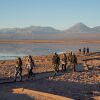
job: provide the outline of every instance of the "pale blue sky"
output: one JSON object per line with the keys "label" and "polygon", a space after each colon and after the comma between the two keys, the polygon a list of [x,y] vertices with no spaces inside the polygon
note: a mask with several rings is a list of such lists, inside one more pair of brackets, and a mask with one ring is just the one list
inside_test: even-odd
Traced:
{"label": "pale blue sky", "polygon": [[36,26],[50,26],[59,29],[66,29],[73,25],[74,24],[79,23],[77,22],[82,22],[87,25],[91,27],[97,26],[100,25],[100,0],[0,0],[0,29],[3,28],[20,27],[25,27],[33,25]]}

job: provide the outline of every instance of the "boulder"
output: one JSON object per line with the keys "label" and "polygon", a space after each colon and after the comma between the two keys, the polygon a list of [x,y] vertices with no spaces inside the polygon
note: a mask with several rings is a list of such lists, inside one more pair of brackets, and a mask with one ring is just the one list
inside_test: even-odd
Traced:
{"label": "boulder", "polygon": [[75,70],[76,68],[76,71],[80,72],[85,70],[83,64],[77,64]]}

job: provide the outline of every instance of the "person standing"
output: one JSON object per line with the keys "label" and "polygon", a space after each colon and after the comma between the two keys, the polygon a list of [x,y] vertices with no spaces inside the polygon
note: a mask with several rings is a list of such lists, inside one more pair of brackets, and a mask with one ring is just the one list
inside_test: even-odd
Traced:
{"label": "person standing", "polygon": [[75,54],[72,55],[72,61],[73,69],[74,73],[76,71],[76,67],[75,69],[77,62],[77,58]]}
{"label": "person standing", "polygon": [[81,49],[79,49],[79,54],[81,54]]}
{"label": "person standing", "polygon": [[66,71],[67,59],[67,57],[65,53],[64,52],[63,57],[61,62],[62,64],[62,71]]}
{"label": "person standing", "polygon": [[87,46],[87,54],[89,54],[89,48]]}
{"label": "person standing", "polygon": [[55,53],[52,59],[52,62],[54,70],[54,72],[55,70],[54,75],[58,74],[56,73],[60,71],[59,70],[60,58],[57,53]]}
{"label": "person standing", "polygon": [[26,64],[28,71],[28,79],[33,76],[33,72],[32,71],[34,66],[35,68],[34,59],[33,61],[32,56],[29,55],[27,60],[27,64]]}
{"label": "person standing", "polygon": [[15,77],[14,81],[16,81],[18,74],[20,77],[20,81],[22,81],[22,61],[20,57],[18,59],[17,57],[16,66],[16,70]]}
{"label": "person standing", "polygon": [[70,52],[68,56],[68,60],[67,58],[68,64],[68,68],[72,68],[72,52]]}
{"label": "person standing", "polygon": [[87,53],[86,52],[86,48],[83,48],[83,54]]}

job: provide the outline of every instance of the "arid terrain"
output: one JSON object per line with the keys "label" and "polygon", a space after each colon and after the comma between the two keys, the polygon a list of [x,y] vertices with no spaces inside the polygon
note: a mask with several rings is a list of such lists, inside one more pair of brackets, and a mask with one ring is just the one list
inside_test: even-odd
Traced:
{"label": "arid terrain", "polygon": [[0,0],[0,100],[100,100],[100,0]]}
{"label": "arid terrain", "polygon": [[[15,100],[38,100],[72,100],[70,99],[79,100],[100,100],[100,53],[98,52],[94,52],[85,55],[77,53],[76,54],[78,58],[78,64],[80,64],[83,66],[81,70],[82,71],[78,71],[78,67],[76,73],[69,69],[68,68],[66,72],[62,72],[62,71],[57,74],[57,76],[54,76],[53,71],[51,58],[52,60],[52,55],[42,56],[37,56],[33,57],[36,66],[33,71],[35,73],[36,73],[34,78],[33,76],[33,80],[26,80],[28,79],[24,77],[24,81],[23,82],[19,82],[3,83],[5,80],[9,81],[13,80],[13,79],[15,72],[15,60],[5,60],[0,61],[0,91],[0,100],[9,100],[10,97],[10,100],[16,99]],[[23,59],[23,76],[26,76],[27,74],[27,70],[25,66],[25,56]],[[57,96],[58,95],[63,97],[61,97],[53,98]],[[62,55],[60,55],[60,58],[62,58]],[[44,94],[46,93],[52,93],[50,94]],[[50,95],[49,97],[47,96]],[[56,99],[59,98],[61,99]],[[52,95],[53,94],[55,95]]]}
{"label": "arid terrain", "polygon": [[23,43],[21,44],[28,43],[61,43],[66,44],[67,43],[71,44],[74,43],[78,44],[83,43],[100,43],[100,40],[92,40],[94,39],[90,40],[88,40],[82,39],[84,40],[80,39],[68,39],[60,40],[62,39],[57,40],[53,39],[55,40],[45,40],[47,39],[43,40],[31,40],[25,39],[27,40],[0,40],[0,44],[5,43],[13,43],[11,44],[16,43]]}

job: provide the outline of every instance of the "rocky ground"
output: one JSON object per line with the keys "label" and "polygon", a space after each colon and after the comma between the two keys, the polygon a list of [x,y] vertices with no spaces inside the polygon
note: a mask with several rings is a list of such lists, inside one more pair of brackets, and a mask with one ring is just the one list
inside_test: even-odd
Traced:
{"label": "rocky ground", "polygon": [[[100,100],[100,64],[100,54],[98,53],[92,53],[88,55],[85,55],[77,54],[78,59],[78,63],[80,63],[86,67],[88,67],[87,68],[80,72],[74,72],[70,70],[68,70],[65,72],[61,72],[62,74],[57,73],[59,74],[57,76],[53,76],[47,77],[44,76],[44,78],[37,80],[21,82],[20,84],[19,82],[8,84],[1,84],[0,87],[0,93],[4,95],[3,93],[9,93],[13,94],[11,91],[12,89],[21,88],[32,90],[35,90],[43,92],[50,93],[62,96],[72,98],[70,99],[81,100]],[[35,61],[36,67],[33,71],[36,73],[39,73],[41,76],[41,72],[46,72],[53,71],[53,69],[51,63],[51,55],[43,57],[34,57]],[[12,61],[1,61],[0,64],[0,72],[1,78],[8,77],[8,76],[10,77],[14,76],[15,69],[14,64],[15,64],[14,60]],[[24,72],[23,71],[23,75],[27,74],[27,70],[24,66],[23,68]],[[0,100],[9,100],[7,99],[2,99],[2,95],[0,95]],[[24,59],[23,62],[25,62]],[[17,95],[19,95],[18,92]],[[31,100],[30,98],[29,100]]]}
{"label": "rocky ground", "polygon": [[100,82],[100,70],[88,70],[90,71],[80,72],[68,72],[63,75],[58,76],[54,77],[50,77],[49,80],[62,81],[67,82],[65,81],[78,83],[89,84],[99,84]]}

